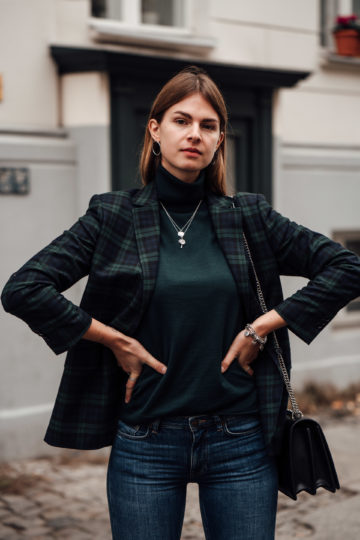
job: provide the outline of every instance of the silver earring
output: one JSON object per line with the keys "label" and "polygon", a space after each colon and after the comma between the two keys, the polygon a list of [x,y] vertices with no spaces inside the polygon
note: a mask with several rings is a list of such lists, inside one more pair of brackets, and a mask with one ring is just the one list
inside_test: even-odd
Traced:
{"label": "silver earring", "polygon": [[[152,149],[152,153],[157,157],[161,154],[161,151],[160,142],[156,141],[153,141]],[[158,146],[157,153],[154,149],[154,145],[157,144]]]}

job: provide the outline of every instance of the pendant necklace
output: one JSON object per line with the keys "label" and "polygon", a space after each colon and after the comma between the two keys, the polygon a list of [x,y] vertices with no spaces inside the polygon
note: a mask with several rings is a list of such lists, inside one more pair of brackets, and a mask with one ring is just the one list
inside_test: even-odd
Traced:
{"label": "pendant necklace", "polygon": [[173,219],[170,215],[165,207],[161,201],[159,201],[161,205],[169,219],[174,228],[176,229],[178,237],[178,244],[179,242],[181,249],[186,243],[185,239],[184,237],[194,218],[202,202],[202,199],[201,199],[192,215],[189,219],[184,225],[184,226],[180,228]]}

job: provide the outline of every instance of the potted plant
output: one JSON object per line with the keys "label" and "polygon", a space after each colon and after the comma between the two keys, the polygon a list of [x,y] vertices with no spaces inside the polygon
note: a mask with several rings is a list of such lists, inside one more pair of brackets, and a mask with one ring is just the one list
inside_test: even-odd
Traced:
{"label": "potted plant", "polygon": [[360,56],[360,26],[357,22],[357,16],[353,14],[348,16],[338,16],[336,19],[336,24],[333,29],[337,50],[337,54],[344,56]]}

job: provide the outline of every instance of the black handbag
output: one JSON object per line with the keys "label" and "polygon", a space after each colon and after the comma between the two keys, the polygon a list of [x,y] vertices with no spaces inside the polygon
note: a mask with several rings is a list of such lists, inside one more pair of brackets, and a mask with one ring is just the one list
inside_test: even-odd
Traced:
{"label": "black handbag", "polygon": [[[334,493],[340,487],[332,456],[320,424],[312,419],[304,417],[297,404],[276,334],[272,332],[276,353],[290,401],[292,410],[287,409],[280,452],[277,457],[278,479],[279,490],[296,501],[298,492],[305,491],[312,495],[316,494],[317,489],[322,487]],[[262,291],[246,237],[243,235],[245,249],[251,264],[256,283],[257,294],[263,313],[268,312],[264,299]]]}
{"label": "black handbag", "polygon": [[321,426],[314,419],[302,417],[295,418],[293,411],[287,411],[282,441],[282,447],[277,459],[279,490],[296,501],[298,492],[305,491],[312,495],[316,495],[316,490],[321,487],[333,492],[340,488],[337,475],[331,454]]}

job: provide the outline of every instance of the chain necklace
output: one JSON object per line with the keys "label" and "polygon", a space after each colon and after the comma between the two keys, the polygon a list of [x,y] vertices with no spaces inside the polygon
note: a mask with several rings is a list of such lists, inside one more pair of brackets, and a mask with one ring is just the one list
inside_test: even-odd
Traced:
{"label": "chain necklace", "polygon": [[161,205],[169,219],[174,228],[176,229],[178,237],[178,244],[179,242],[181,249],[186,243],[184,237],[194,218],[202,202],[202,199],[201,199],[192,215],[189,219],[184,225],[184,226],[180,228],[173,219],[170,215],[165,207],[161,201],[159,201]]}

